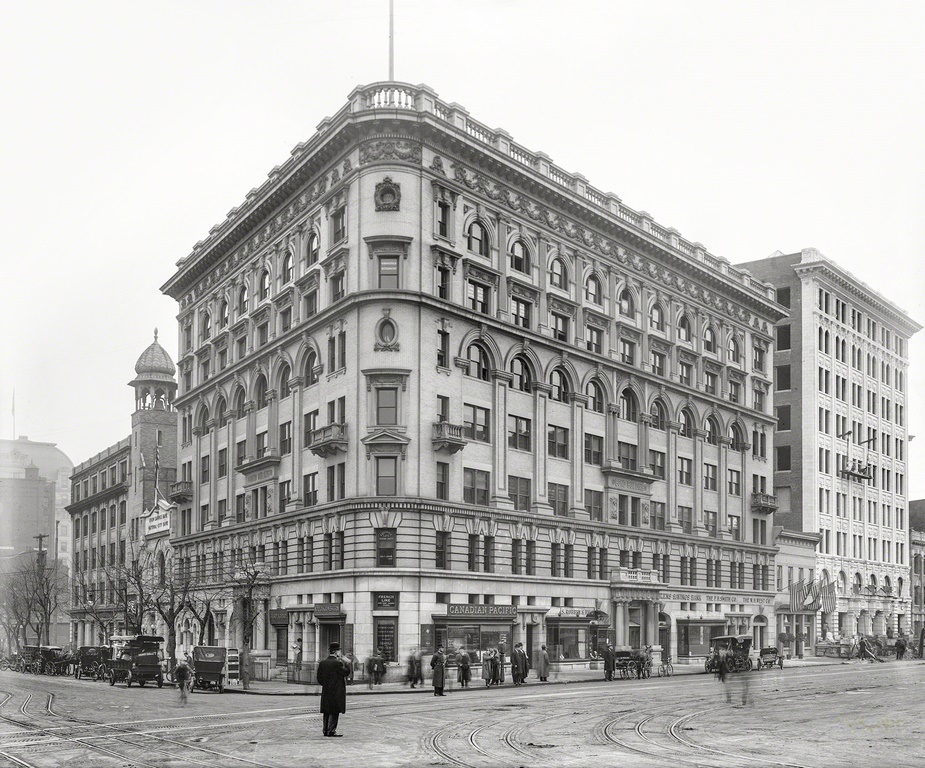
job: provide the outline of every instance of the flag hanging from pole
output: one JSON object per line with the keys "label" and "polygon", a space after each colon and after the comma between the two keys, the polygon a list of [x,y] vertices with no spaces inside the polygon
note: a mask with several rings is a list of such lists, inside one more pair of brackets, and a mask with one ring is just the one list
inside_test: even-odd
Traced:
{"label": "flag hanging from pole", "polygon": [[806,597],[810,590],[810,586],[805,579],[790,585],[789,589],[790,593],[790,611],[793,612],[804,610],[803,606]]}
{"label": "flag hanging from pole", "polygon": [[834,612],[836,608],[836,586],[834,581],[832,581],[823,586],[820,597],[821,607],[822,611],[826,614]]}
{"label": "flag hanging from pole", "polygon": [[817,611],[820,606],[820,598],[821,580],[814,580],[809,583],[807,592],[803,599],[802,609],[804,610]]}

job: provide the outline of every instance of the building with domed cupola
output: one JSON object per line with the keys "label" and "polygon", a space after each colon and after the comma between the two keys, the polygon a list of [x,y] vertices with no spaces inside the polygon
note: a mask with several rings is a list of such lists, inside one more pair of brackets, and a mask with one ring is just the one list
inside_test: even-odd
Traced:
{"label": "building with domed cupola", "polygon": [[170,561],[168,512],[157,501],[176,480],[177,427],[175,363],[157,339],[157,329],[152,343],[142,352],[135,365],[135,377],[128,383],[134,392],[135,407],[131,415],[131,431],[128,436],[77,465],[71,476],[71,501],[67,508],[71,518],[72,548],[71,638],[75,645],[93,645],[106,640],[111,635],[137,632],[160,633],[164,622],[152,611],[143,609],[128,576],[132,565],[156,551],[155,557]]}
{"label": "building with domed cupola", "polygon": [[361,658],[377,648],[393,663],[415,648],[464,647],[472,654],[522,641],[532,657],[544,643],[553,659],[584,665],[604,642],[658,646],[679,661],[702,661],[713,635],[749,632],[763,646],[774,623],[772,342],[773,325],[784,315],[772,288],[690,240],[470,115],[426,86],[390,82],[355,88],[348,101],[183,257],[162,289],[179,304],[179,466],[187,468],[171,497],[179,507],[172,543],[179,568],[219,591],[259,566],[267,592],[251,604],[252,627],[233,622],[232,645],[246,641],[285,668],[293,640],[301,638],[306,662],[323,656],[332,640]]}

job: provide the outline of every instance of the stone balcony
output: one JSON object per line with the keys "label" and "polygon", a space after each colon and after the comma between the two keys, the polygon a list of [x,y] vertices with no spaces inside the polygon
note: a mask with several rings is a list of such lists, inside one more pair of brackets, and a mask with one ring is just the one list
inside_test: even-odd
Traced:
{"label": "stone balcony", "polygon": [[452,454],[461,450],[466,446],[468,442],[464,435],[464,427],[461,425],[452,424],[442,421],[433,424],[433,433],[432,442],[436,451],[442,451]]}
{"label": "stone balcony", "polygon": [[751,493],[751,510],[756,513],[769,514],[773,514],[778,508],[778,501],[775,495],[764,493]]}
{"label": "stone balcony", "polygon": [[281,457],[278,449],[274,448],[265,448],[256,457],[247,457],[246,460],[237,467],[237,471],[246,475],[251,475],[265,469],[278,467],[281,461]]}
{"label": "stone balcony", "polygon": [[186,480],[171,483],[169,488],[168,497],[170,501],[181,503],[192,499],[192,481]]}
{"label": "stone balcony", "polygon": [[326,458],[338,453],[347,453],[348,443],[347,428],[346,424],[339,424],[335,423],[312,430],[311,437],[310,450],[319,457]]}
{"label": "stone balcony", "polygon": [[649,569],[618,567],[610,569],[610,580],[612,584],[635,584],[654,585],[661,584],[658,571]]}

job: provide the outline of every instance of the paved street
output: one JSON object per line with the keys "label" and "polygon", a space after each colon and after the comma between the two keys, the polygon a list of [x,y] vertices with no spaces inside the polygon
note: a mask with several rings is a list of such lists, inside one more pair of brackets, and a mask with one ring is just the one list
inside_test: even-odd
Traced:
{"label": "paved street", "polygon": [[105,683],[0,672],[0,766],[64,766],[69,768],[183,766],[412,766],[582,766],[591,764],[631,766],[869,766],[921,766],[925,760],[921,706],[925,689],[925,662],[871,664],[854,663],[797,667],[735,675],[726,687],[704,674],[680,675],[670,679],[538,685],[487,690],[479,687],[435,699],[428,690],[412,695],[377,694],[348,697],[348,713],[341,718],[342,739],[323,739],[317,697],[222,695],[196,692],[182,709],[174,689],[111,687]]}

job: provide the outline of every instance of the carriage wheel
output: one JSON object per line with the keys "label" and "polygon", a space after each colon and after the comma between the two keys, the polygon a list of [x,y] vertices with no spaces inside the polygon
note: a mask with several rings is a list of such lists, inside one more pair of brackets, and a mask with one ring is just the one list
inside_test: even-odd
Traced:
{"label": "carriage wheel", "polygon": [[751,658],[746,658],[745,663],[745,670],[747,671],[751,671],[753,667],[753,663]]}

